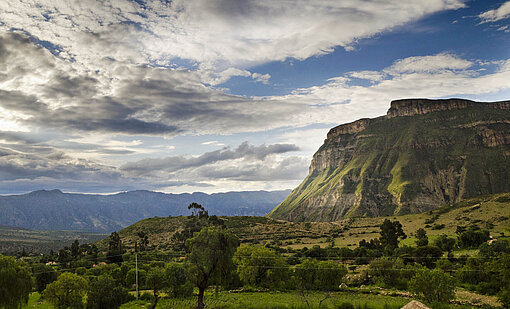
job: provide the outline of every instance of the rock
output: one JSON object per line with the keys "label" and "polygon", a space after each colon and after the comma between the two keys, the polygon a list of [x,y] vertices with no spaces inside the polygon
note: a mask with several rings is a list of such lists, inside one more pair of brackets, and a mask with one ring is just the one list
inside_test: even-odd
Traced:
{"label": "rock", "polygon": [[420,99],[393,100],[387,115],[372,119],[362,119],[338,126],[330,130],[324,143],[314,155],[309,168],[309,175],[284,201],[268,215],[273,218],[294,221],[335,221],[347,217],[393,215],[427,211],[471,197],[510,191],[510,105],[510,101],[483,103],[459,99],[434,100]]}

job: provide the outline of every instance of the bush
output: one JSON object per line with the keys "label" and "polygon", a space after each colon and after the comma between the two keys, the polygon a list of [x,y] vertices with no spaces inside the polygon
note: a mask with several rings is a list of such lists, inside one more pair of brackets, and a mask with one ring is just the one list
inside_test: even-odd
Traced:
{"label": "bush", "polygon": [[101,276],[96,279],[90,283],[90,288],[88,292],[87,303],[87,309],[99,309],[106,308],[110,309],[119,308],[121,304],[125,303],[134,299],[134,296],[128,293],[127,289],[117,285],[116,284],[113,278],[106,276]]}
{"label": "bush", "polygon": [[426,269],[422,269],[417,271],[416,275],[411,280],[409,284],[410,290],[416,294],[420,298],[430,303],[438,302],[441,303],[446,303],[455,298],[455,294],[454,292],[455,286],[454,279],[449,275],[438,269],[430,270]]}

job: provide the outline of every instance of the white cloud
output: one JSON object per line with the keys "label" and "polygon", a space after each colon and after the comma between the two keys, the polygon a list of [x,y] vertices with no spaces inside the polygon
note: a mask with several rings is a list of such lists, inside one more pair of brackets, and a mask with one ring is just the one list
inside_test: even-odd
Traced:
{"label": "white cloud", "polygon": [[410,57],[396,61],[392,66],[385,70],[387,72],[393,75],[401,73],[434,73],[446,70],[463,70],[473,66],[472,62],[460,58],[455,55],[444,53],[430,56],[424,56]]}
{"label": "white cloud", "polygon": [[487,11],[483,13],[482,13],[478,16],[481,20],[482,23],[493,22],[495,22],[504,19],[510,18],[510,1],[506,1],[508,2],[503,3],[499,8]]}
{"label": "white cloud", "polygon": [[320,0],[311,2],[303,0],[293,2],[265,0],[259,1],[207,0],[148,1],[142,6],[133,1],[122,0],[101,2],[91,1],[13,1],[0,3],[0,19],[4,24],[3,29],[19,28],[40,40],[50,42],[59,48],[61,57],[82,65],[86,71],[98,68],[108,71],[108,67],[103,60],[108,58],[138,64],[171,64],[174,59],[184,59],[212,65],[215,72],[221,72],[231,67],[245,68],[257,64],[289,58],[302,59],[331,52],[335,46],[349,47],[361,38],[366,38],[434,12],[464,7],[464,0],[411,0],[365,1],[361,4],[353,0],[334,1]]}

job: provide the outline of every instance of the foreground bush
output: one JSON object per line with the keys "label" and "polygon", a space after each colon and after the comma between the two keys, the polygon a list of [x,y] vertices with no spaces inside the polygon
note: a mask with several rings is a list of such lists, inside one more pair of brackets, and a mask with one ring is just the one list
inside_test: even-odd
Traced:
{"label": "foreground bush", "polygon": [[422,269],[417,271],[415,276],[411,280],[409,284],[410,290],[416,294],[422,299],[429,303],[446,303],[455,298],[454,288],[455,290],[455,283],[454,278],[440,270],[436,269],[432,270],[426,269]]}
{"label": "foreground bush", "polygon": [[72,309],[79,309],[83,308],[83,296],[87,293],[88,284],[86,280],[78,275],[66,272],[60,275],[57,280],[48,285],[43,293],[43,297],[53,304],[54,304],[57,309],[71,308]]}

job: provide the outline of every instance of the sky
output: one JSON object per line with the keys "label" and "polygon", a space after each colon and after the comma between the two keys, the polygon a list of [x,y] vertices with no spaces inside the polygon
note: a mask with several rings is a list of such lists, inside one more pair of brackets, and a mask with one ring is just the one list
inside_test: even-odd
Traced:
{"label": "sky", "polygon": [[61,1],[5,0],[0,2],[0,194],[18,194],[41,189],[60,189],[65,192],[108,193],[140,189],[171,193],[293,189],[306,177],[312,156],[323,142],[329,128],[361,118],[384,116],[392,100],[406,98],[441,98],[458,97],[481,101],[510,100],[510,1],[470,0],[257,0],[178,0],[168,1],[118,0],[112,1],[75,0]]}

